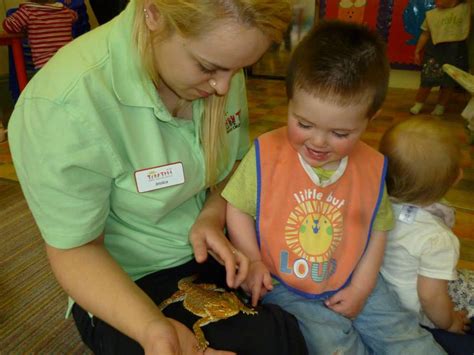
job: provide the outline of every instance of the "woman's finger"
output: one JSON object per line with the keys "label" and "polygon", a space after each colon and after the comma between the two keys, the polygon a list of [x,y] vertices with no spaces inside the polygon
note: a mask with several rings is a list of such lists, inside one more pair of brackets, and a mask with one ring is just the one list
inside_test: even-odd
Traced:
{"label": "woman's finger", "polygon": [[200,263],[204,262],[207,258],[208,248],[205,237],[200,234],[195,233],[191,235],[189,239],[192,246],[196,261]]}
{"label": "woman's finger", "polygon": [[250,262],[248,258],[243,253],[236,249],[235,248],[236,253],[234,254],[236,258],[237,266],[237,275],[235,281],[234,288],[235,288],[239,287],[246,278],[248,274]]}
{"label": "woman's finger", "polygon": [[236,270],[236,263],[235,256],[236,250],[228,244],[224,247],[223,247],[219,255],[223,260],[226,271],[226,280],[228,287],[234,288],[233,287],[235,282]]}
{"label": "woman's finger", "polygon": [[261,281],[257,282],[256,282],[252,288],[252,306],[254,307],[257,305],[260,295],[262,283]]}

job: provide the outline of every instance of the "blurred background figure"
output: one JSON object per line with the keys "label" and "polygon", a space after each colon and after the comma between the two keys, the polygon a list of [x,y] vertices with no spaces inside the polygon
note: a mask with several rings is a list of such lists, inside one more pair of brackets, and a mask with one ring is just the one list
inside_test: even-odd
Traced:
{"label": "blurred background figure", "polygon": [[125,8],[128,3],[128,0],[90,0],[90,4],[99,24],[103,24],[109,21],[121,12]]}
{"label": "blurred background figure", "polygon": [[6,32],[13,33],[26,33],[31,50],[34,67],[38,69],[45,65],[48,60],[63,46],[72,40],[72,28],[73,24],[78,18],[77,13],[62,4],[58,2],[46,0],[35,0],[33,1],[20,4],[19,8],[4,20],[3,24],[3,28]]}
{"label": "blurred background figure", "polygon": [[415,64],[422,64],[420,86],[415,98],[415,103],[410,109],[410,113],[417,115],[421,110],[433,87],[440,87],[437,104],[431,114],[438,116],[444,115],[445,107],[452,95],[456,82],[442,70],[442,64],[451,64],[463,70],[468,70],[468,52],[466,40],[469,34],[471,16],[470,11],[470,4],[463,0],[435,0],[436,8],[426,12],[426,17],[421,27],[423,31],[419,38],[415,51]]}

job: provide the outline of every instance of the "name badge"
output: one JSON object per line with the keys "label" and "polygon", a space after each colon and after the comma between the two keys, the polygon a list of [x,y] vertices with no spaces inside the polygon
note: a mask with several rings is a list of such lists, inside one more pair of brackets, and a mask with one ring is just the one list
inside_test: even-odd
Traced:
{"label": "name badge", "polygon": [[412,224],[414,222],[418,209],[418,207],[410,205],[404,205],[402,208],[398,217],[399,220],[408,224]]}
{"label": "name badge", "polygon": [[139,170],[134,172],[137,189],[139,193],[152,191],[181,184],[185,182],[184,175],[183,165],[180,161],[175,163]]}

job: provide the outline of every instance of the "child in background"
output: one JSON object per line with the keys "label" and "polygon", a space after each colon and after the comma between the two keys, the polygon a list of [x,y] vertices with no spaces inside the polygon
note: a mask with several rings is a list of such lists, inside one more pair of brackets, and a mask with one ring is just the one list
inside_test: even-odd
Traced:
{"label": "child in background", "polygon": [[127,6],[128,0],[90,0],[89,2],[91,7],[98,22],[100,26],[101,25],[109,21],[116,16]]}
{"label": "child in background", "polygon": [[410,113],[416,115],[422,110],[423,106],[433,87],[440,87],[437,104],[431,114],[440,116],[444,114],[445,108],[452,95],[456,82],[445,73],[442,68],[442,64],[451,64],[463,70],[468,70],[468,52],[466,40],[469,35],[470,27],[470,4],[463,0],[435,0],[436,8],[426,12],[426,17],[421,27],[423,31],[419,38],[415,51],[415,63],[420,65],[423,50],[423,57],[420,86],[416,95],[415,103],[410,109]]}
{"label": "child in background", "polygon": [[[474,354],[474,333],[467,334],[471,322],[468,316],[469,309],[456,310],[448,291],[448,282],[457,278],[456,267],[459,257],[459,241],[450,229],[454,223],[454,210],[440,200],[446,193],[463,176],[460,165],[461,153],[455,137],[451,135],[449,129],[440,123],[424,119],[406,120],[390,128],[384,135],[380,144],[380,150],[388,159],[387,186],[388,192],[392,199],[395,216],[397,220],[395,228],[389,232],[385,256],[381,272],[388,284],[398,295],[403,305],[419,317],[419,322],[430,330],[436,339],[449,354]],[[472,284],[470,294],[466,293],[463,298],[474,300]],[[463,271],[463,280],[468,281],[468,271]],[[470,304],[471,317],[474,310],[474,304]],[[453,288],[462,288],[462,285],[455,284]]]}
{"label": "child in background", "polygon": [[[275,303],[296,316],[311,354],[365,354],[369,352],[397,354],[440,354],[444,352],[428,333],[420,327],[414,315],[401,308],[395,294],[389,291],[379,273],[384,252],[386,232],[393,227],[393,216],[385,185],[385,160],[381,154],[361,141],[360,137],[383,103],[387,92],[389,69],[383,41],[365,26],[337,21],[320,23],[300,43],[293,54],[286,80],[287,94],[289,101],[287,126],[262,135],[244,158],[222,194],[228,202],[227,221],[229,236],[236,247],[250,258],[249,274],[242,287],[251,294],[253,306],[262,295],[264,303]],[[272,286],[272,277],[279,282]]]}
{"label": "child in background", "polygon": [[4,20],[3,25],[4,30],[9,33],[17,33],[26,32],[31,49],[33,62],[36,69],[40,69],[60,48],[72,40],[72,26],[78,17],[76,12],[67,8],[61,3],[48,0],[35,0],[33,1],[20,4],[18,10]]}

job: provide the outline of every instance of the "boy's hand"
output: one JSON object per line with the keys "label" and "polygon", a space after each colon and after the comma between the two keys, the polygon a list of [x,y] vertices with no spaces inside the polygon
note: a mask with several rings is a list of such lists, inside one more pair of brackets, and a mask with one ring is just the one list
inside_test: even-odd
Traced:
{"label": "boy's hand", "polygon": [[467,311],[465,310],[457,311],[453,310],[453,321],[451,325],[447,330],[454,333],[465,334],[466,331],[469,331],[470,327],[470,320],[467,316]]}
{"label": "boy's hand", "polygon": [[251,303],[254,308],[257,304],[258,300],[266,294],[267,292],[272,290],[273,288],[271,276],[267,268],[261,260],[257,260],[250,263],[249,271],[246,281],[242,284],[242,288],[248,293],[251,294],[252,298]]}
{"label": "boy's hand", "polygon": [[356,286],[350,284],[325,301],[325,305],[330,309],[350,319],[354,319],[362,310],[365,304],[367,297],[366,292]]}

